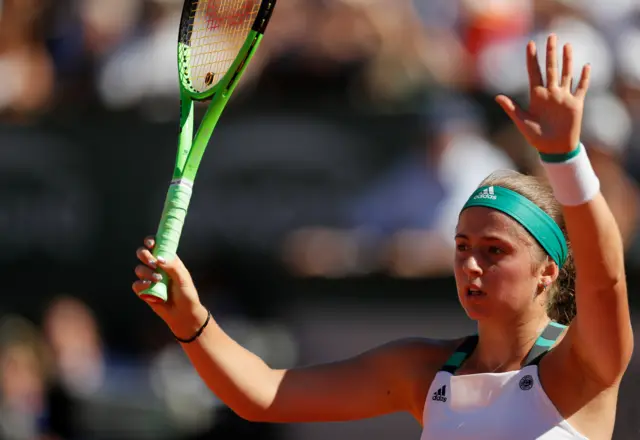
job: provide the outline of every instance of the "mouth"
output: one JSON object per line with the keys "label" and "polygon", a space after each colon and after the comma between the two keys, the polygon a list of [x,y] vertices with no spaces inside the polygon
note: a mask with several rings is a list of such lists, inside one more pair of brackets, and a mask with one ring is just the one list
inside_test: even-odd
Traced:
{"label": "mouth", "polygon": [[478,289],[470,288],[468,289],[467,290],[467,297],[481,297],[486,296],[486,293]]}

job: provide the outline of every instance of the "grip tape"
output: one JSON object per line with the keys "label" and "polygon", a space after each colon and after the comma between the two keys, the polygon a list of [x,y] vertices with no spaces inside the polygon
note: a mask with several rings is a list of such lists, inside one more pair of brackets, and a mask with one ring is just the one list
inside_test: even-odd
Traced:
{"label": "grip tape", "polygon": [[[162,256],[166,261],[170,261],[175,257],[179,243],[187,213],[192,193],[192,189],[193,183],[185,179],[179,179],[171,182],[167,194],[161,219],[155,239],[156,243],[153,252],[154,257]],[[140,297],[145,297],[146,300],[154,302],[166,302],[168,298],[168,277],[164,271],[158,268],[156,271],[162,275],[162,281],[154,283],[146,290],[140,293]]]}

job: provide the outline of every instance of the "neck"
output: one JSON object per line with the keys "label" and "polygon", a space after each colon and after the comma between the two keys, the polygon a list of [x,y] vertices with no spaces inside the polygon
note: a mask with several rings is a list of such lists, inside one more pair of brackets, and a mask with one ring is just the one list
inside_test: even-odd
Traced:
{"label": "neck", "polygon": [[519,320],[515,323],[511,322],[489,322],[479,321],[478,326],[478,333],[479,339],[478,344],[471,357],[473,368],[479,372],[493,372],[508,371],[520,368],[523,361],[541,332],[549,322],[548,316],[532,317]]}

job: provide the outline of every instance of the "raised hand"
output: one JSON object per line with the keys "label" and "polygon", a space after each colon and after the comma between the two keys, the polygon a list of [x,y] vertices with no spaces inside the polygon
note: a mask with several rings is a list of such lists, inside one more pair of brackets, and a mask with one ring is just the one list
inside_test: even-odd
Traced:
{"label": "raised hand", "polygon": [[589,85],[590,71],[589,64],[583,67],[579,83],[574,92],[572,81],[573,62],[571,44],[566,44],[563,49],[563,59],[561,75],[559,71],[557,57],[557,37],[553,34],[548,37],[546,55],[546,85],[543,78],[538,61],[537,47],[533,41],[527,45],[527,65],[530,88],[529,92],[530,98],[529,108],[524,110],[505,95],[496,96],[496,101],[508,115],[528,142],[540,152],[548,154],[565,154],[576,148],[579,143],[584,103]]}

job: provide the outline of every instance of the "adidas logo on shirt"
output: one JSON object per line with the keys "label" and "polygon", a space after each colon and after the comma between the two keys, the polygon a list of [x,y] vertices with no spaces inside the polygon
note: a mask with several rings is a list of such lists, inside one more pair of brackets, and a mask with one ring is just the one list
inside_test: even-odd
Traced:
{"label": "adidas logo on shirt", "polygon": [[444,385],[434,393],[433,392],[432,400],[435,401],[445,402],[447,401],[446,394],[446,385]]}
{"label": "adidas logo on shirt", "polygon": [[494,192],[494,188],[495,187],[491,186],[490,187],[485,189],[481,192],[473,197],[475,199],[488,199],[494,200],[498,199]]}

